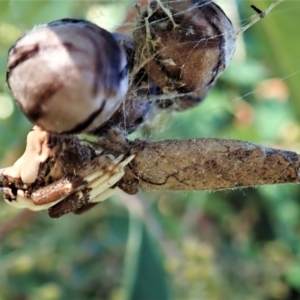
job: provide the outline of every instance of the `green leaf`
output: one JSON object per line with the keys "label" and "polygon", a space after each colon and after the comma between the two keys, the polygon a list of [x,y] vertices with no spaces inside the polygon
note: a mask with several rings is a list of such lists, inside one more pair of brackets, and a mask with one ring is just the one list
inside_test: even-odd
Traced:
{"label": "green leaf", "polygon": [[298,265],[293,265],[289,267],[285,275],[287,281],[290,285],[299,290],[300,290],[300,266]]}
{"label": "green leaf", "polygon": [[123,282],[124,282],[123,287],[125,295],[125,299],[140,299],[147,300],[160,299],[158,300],[170,299],[169,289],[166,274],[163,268],[163,261],[161,256],[159,253],[157,245],[149,233],[143,221],[136,215],[131,214],[130,219],[130,226],[126,257],[125,258],[125,266]]}
{"label": "green leaf", "polygon": [[[295,113],[297,117],[300,117],[300,103],[299,99],[300,89],[299,85],[300,73],[299,47],[297,43],[299,35],[299,21],[300,1],[286,0],[277,6],[263,19],[251,28],[250,27],[249,32],[254,31],[257,44],[260,40],[260,46],[266,48],[265,51],[269,55],[264,59],[269,60],[269,64],[279,73],[282,78],[288,85],[290,90],[292,103],[295,109]],[[260,9],[263,10],[267,8],[274,1],[266,0],[261,0],[258,4]],[[254,2],[251,0],[247,0],[249,7]]]}

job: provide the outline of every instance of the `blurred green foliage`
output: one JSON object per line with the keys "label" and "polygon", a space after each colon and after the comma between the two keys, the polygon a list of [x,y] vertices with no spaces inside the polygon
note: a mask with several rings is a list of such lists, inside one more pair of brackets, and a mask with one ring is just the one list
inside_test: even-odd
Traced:
{"label": "blurred green foliage", "polygon": [[[297,185],[255,188],[225,192],[205,193],[201,192],[185,193],[156,192],[140,194],[136,196],[121,195],[109,200],[80,216],[68,215],[56,220],[50,219],[45,212],[34,213],[22,212],[1,203],[0,208],[0,299],[8,300],[109,299],[115,300],[130,299],[204,299],[213,300],[238,299],[261,300],[300,299],[300,192]],[[300,70],[298,32],[300,5],[297,1],[287,0],[244,34],[243,39],[239,39],[237,54],[228,69],[203,104],[192,110],[165,116],[164,125],[154,126],[149,137],[153,140],[179,138],[214,137],[241,139],[292,150],[299,150],[300,126],[299,82]],[[0,157],[1,167],[10,166],[23,151],[26,135],[31,126],[14,105],[5,82],[7,50],[19,36],[34,25],[65,17],[88,18],[112,30],[122,23],[128,12],[133,10],[134,1],[92,1],[88,0],[64,1],[0,1]],[[242,1],[227,0],[219,2],[226,12],[231,13],[236,28],[240,27],[237,15],[233,14],[237,6],[242,24],[248,23],[251,13],[250,4],[255,4],[262,9],[266,8],[272,0]]]}

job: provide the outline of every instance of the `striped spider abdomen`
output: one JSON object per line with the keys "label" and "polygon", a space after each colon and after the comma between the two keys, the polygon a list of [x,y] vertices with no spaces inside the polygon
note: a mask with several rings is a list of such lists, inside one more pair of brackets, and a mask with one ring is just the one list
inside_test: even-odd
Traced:
{"label": "striped spider abdomen", "polygon": [[187,94],[180,105],[185,106],[184,101],[197,102],[203,99],[208,91],[230,62],[236,46],[235,41],[236,35],[231,22],[219,6],[209,0],[200,0],[196,1],[188,0],[173,1],[159,0],[150,2],[147,8],[140,12],[140,18],[134,34],[136,57],[136,64],[145,69],[150,78],[161,88],[164,93],[176,95],[181,94]]}
{"label": "striped spider abdomen", "polygon": [[49,132],[56,133],[68,133],[91,132],[109,119],[119,107],[128,89],[128,71],[126,54],[116,41],[112,34],[88,21],[71,19],[64,19],[38,26],[21,37],[11,48],[8,55],[7,82],[19,107],[31,122]]}

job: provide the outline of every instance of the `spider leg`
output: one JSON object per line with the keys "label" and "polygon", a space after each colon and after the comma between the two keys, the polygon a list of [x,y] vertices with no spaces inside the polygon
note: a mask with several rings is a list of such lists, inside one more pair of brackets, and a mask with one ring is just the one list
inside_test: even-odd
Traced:
{"label": "spider leg", "polygon": [[49,206],[52,206],[72,194],[86,187],[88,182],[83,181],[80,177],[74,176],[70,176],[72,177],[67,177],[57,181],[44,187],[39,189],[31,194],[31,199],[35,206],[42,206],[46,204],[53,204]]}
{"label": "spider leg", "polygon": [[[114,162],[116,166],[110,165],[106,172],[97,172],[97,178],[88,185],[88,188],[91,189],[89,196],[89,203],[95,203],[103,201],[112,195],[116,193],[121,190],[117,187],[113,188],[110,188],[115,185],[124,175],[124,168],[134,157],[133,155],[121,162],[122,157],[119,156]],[[88,180],[88,178],[85,179]]]}
{"label": "spider leg", "polygon": [[65,202],[62,206],[64,211],[74,211],[89,203],[97,203],[103,201],[120,190],[118,187],[112,188],[124,175],[124,167],[134,158],[134,154],[125,159],[124,160],[124,155],[121,155],[114,159],[111,155],[104,161],[100,159],[95,161],[94,164],[88,166],[77,175],[70,175],[63,178],[35,191],[28,197],[23,189],[18,189],[15,196],[11,188],[7,187],[0,188],[0,192],[4,194],[5,201],[10,205],[17,208],[27,208],[34,211],[48,209],[61,203],[59,202]]}
{"label": "spider leg", "polygon": [[31,198],[26,197],[24,191],[20,189],[17,190],[17,195],[12,197],[5,197],[7,195],[11,196],[12,194],[11,189],[9,188],[1,188],[0,191],[4,194],[4,199],[7,204],[16,208],[22,209],[26,208],[31,210],[33,211],[37,211],[47,209],[61,201],[64,198],[62,198],[50,203],[46,203],[42,205],[35,205]]}
{"label": "spider leg", "polygon": [[83,179],[86,184],[80,188],[77,192],[71,194],[65,198],[59,203],[53,206],[49,209],[49,213],[50,217],[57,218],[67,213],[72,212],[77,213],[81,213],[87,210],[92,207],[96,204],[105,200],[109,197],[115,194],[121,190],[117,187],[112,187],[124,176],[124,168],[134,157],[134,155],[131,156],[122,161],[123,155],[112,161],[104,167],[97,169],[96,171],[85,176]]}
{"label": "spider leg", "polygon": [[91,195],[91,200],[90,198],[89,203],[93,203],[95,204],[101,202],[102,202],[108,198],[116,194],[120,191],[122,191],[117,187],[113,188],[110,188],[100,194],[96,195],[93,199]]}
{"label": "spider leg", "polygon": [[85,203],[96,203],[101,202],[120,191],[118,187],[111,188],[124,176],[124,168],[134,157],[133,155],[122,161],[123,155],[117,158],[110,164],[104,168],[97,171],[83,178],[87,184],[83,186],[76,192],[69,196],[73,197],[78,197],[78,203],[82,202],[84,198]]}

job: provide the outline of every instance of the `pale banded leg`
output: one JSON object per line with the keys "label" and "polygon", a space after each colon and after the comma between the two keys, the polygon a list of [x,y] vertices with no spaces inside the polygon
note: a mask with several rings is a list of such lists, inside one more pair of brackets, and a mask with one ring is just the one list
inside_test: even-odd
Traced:
{"label": "pale banded leg", "polygon": [[[48,203],[40,205],[36,205],[32,200],[33,199],[25,197],[24,192],[24,191],[19,189],[15,198],[13,199],[8,200],[7,198],[4,198],[5,202],[10,205],[16,208],[22,209],[26,208],[31,210],[34,211],[44,210],[49,208],[58,203],[65,198],[63,197],[62,197],[53,202]],[[9,193],[8,190],[6,190],[10,188],[1,188],[0,191],[4,194],[11,193],[11,190]]]}
{"label": "pale banded leg", "polygon": [[[77,175],[72,176],[61,179],[40,189],[33,193],[30,198],[26,197],[24,191],[19,188],[16,196],[13,194],[11,189],[7,187],[0,189],[4,196],[5,201],[10,205],[19,208],[27,208],[34,211],[47,209],[57,204],[71,195],[80,202],[83,197],[87,198],[87,203],[97,203],[103,201],[110,196],[117,193],[120,189],[118,187],[112,188],[123,176],[125,166],[134,158],[134,154],[124,160],[123,161],[124,155],[121,155],[115,159],[110,159],[100,166],[96,164],[92,167],[89,166]],[[87,176],[82,176],[79,174],[84,174]]]}

